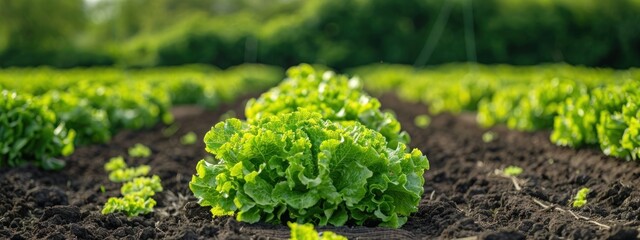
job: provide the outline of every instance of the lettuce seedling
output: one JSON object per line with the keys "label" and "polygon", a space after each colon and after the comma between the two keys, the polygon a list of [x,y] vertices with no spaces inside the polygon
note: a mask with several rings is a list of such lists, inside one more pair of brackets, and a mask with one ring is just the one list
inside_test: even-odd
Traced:
{"label": "lettuce seedling", "polygon": [[423,173],[430,167],[427,159],[417,148],[407,153],[405,144],[399,143],[395,149],[389,148],[383,135],[355,121],[334,122],[323,118],[319,113],[304,111],[264,117],[248,123],[235,119],[229,119],[214,126],[205,136],[206,150],[214,154],[218,162],[213,164],[202,159],[197,166],[197,175],[193,176],[190,187],[202,206],[211,206],[212,216],[237,215],[238,220],[253,223],[261,220],[278,224],[287,219],[292,219],[297,222],[341,226],[348,222],[361,225],[366,222],[397,228],[405,223],[409,214],[416,211],[422,195],[424,182]]}
{"label": "lettuce seedling", "polygon": [[111,158],[107,163],[106,163],[104,167],[107,172],[109,172],[109,179],[114,182],[123,182],[131,180],[137,177],[147,175],[151,168],[147,165],[141,165],[137,167],[133,167],[129,168],[124,160],[125,159],[121,156]]}
{"label": "lettuce seedling", "polygon": [[428,115],[424,114],[420,114],[422,115],[419,115],[414,118],[414,123],[417,127],[422,128],[427,128],[430,123],[431,123],[431,119]]}
{"label": "lettuce seedling", "polygon": [[131,180],[137,177],[146,175],[150,172],[150,167],[147,165],[141,165],[137,167],[135,167],[118,169],[113,171],[109,173],[109,179],[114,182],[123,182]]}
{"label": "lettuce seedling", "polygon": [[504,174],[508,176],[517,176],[523,173],[523,169],[517,166],[507,166],[503,171]]}
{"label": "lettuce seedling", "polygon": [[102,214],[106,214],[116,212],[122,212],[129,216],[135,216],[152,212],[153,208],[156,204],[155,200],[151,198],[146,198],[136,195],[126,195],[120,198],[114,197],[109,198],[102,211]]}
{"label": "lettuce seedling", "polygon": [[[121,193],[123,197],[110,197],[102,210],[102,214],[106,214],[116,212],[123,212],[129,216],[134,216],[151,212],[156,204],[155,200],[151,198],[155,193],[163,190],[159,177],[155,175],[152,177],[135,177],[137,176],[146,175],[149,171],[151,167],[144,165],[137,167],[128,168],[122,157],[113,157],[105,166],[106,171],[111,171],[109,177],[111,181],[118,182],[128,181],[121,188]],[[101,186],[101,192],[105,192],[104,186]]]}
{"label": "lettuce seedling", "polygon": [[575,208],[579,208],[587,204],[587,196],[590,191],[590,189],[588,188],[583,188],[579,190],[574,198],[574,200],[572,206]]}
{"label": "lettuce seedling", "polygon": [[143,144],[137,143],[132,147],[128,149],[128,152],[131,157],[149,157],[151,154],[151,150]]}
{"label": "lettuce seedling", "polygon": [[498,138],[498,134],[492,131],[486,131],[482,136],[482,138],[483,142],[488,143],[493,141]]}
{"label": "lettuce seedling", "polygon": [[347,240],[347,238],[330,231],[325,231],[320,234],[315,230],[313,224],[301,224],[293,223],[289,222],[288,225],[291,230],[291,240]]}
{"label": "lettuce seedling", "polygon": [[163,190],[160,179],[157,175],[150,177],[141,177],[135,178],[130,181],[125,183],[121,188],[121,195],[136,195],[145,198],[151,197],[151,196],[155,195],[155,192],[160,192]]}
{"label": "lettuce seedling", "polygon": [[127,168],[127,165],[122,156],[118,156],[118,157],[109,158],[111,159],[106,163],[104,167],[107,172],[111,172],[122,169]]}
{"label": "lettuce seedling", "polygon": [[197,136],[194,132],[190,132],[181,137],[181,144],[185,145],[189,145],[194,144],[197,140]]}

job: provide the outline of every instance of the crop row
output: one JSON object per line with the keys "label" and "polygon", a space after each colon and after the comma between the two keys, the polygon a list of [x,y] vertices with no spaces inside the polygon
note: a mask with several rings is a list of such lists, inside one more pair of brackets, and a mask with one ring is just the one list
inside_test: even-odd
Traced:
{"label": "crop row", "polygon": [[638,104],[640,104],[640,70],[636,69],[624,70],[598,69],[561,65],[545,65],[529,67],[469,65],[455,64],[426,69],[417,70],[407,66],[395,65],[375,65],[358,68],[352,71],[365,78],[368,89],[378,93],[393,90],[404,100],[426,103],[433,114],[445,111],[456,113],[463,111],[477,111],[477,121],[481,126],[488,127],[498,124],[505,124],[509,128],[524,131],[552,129],[550,140],[558,145],[575,147],[590,146],[599,146],[606,155],[635,160],[640,158],[640,115]]}
{"label": "crop row", "polygon": [[363,92],[361,80],[336,74],[330,71],[317,71],[309,65],[301,65],[289,69],[285,80],[256,99],[249,100],[245,110],[247,119],[243,121],[234,118],[215,124],[205,136],[206,150],[215,155],[215,159],[201,160],[197,166],[197,175],[193,176],[190,187],[202,206],[209,206],[214,216],[235,215],[239,221],[282,223],[287,220],[318,225],[373,224],[391,227],[399,227],[405,223],[409,214],[416,211],[422,195],[424,182],[423,173],[430,167],[427,158],[417,149],[409,150],[406,145],[409,140],[407,134],[401,131],[400,124],[392,114],[381,111],[379,101]]}
{"label": "crop row", "polygon": [[76,145],[107,142],[118,130],[149,128],[160,122],[168,124],[174,120],[169,108],[174,104],[195,104],[214,109],[221,103],[231,101],[244,94],[260,91],[276,84],[282,77],[281,69],[257,65],[243,65],[223,71],[209,67],[197,66],[126,71],[113,68],[65,70],[41,69],[8,69],[0,71],[0,109],[1,113],[0,118],[0,166],[15,166],[30,162],[46,169],[56,169],[62,167],[64,163],[54,157],[71,154]]}

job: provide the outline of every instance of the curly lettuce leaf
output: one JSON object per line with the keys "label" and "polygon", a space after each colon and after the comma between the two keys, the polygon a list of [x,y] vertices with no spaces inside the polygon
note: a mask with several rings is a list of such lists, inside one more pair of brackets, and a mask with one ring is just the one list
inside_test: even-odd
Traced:
{"label": "curly lettuce leaf", "polygon": [[313,224],[301,224],[293,223],[289,222],[288,225],[291,230],[291,240],[347,240],[347,238],[330,231],[325,231],[320,234],[315,230]]}
{"label": "curly lettuce leaf", "polygon": [[248,123],[235,119],[229,119],[214,126],[205,136],[206,150],[214,154],[218,162],[214,164],[203,160],[198,163],[197,174],[193,176],[190,187],[202,206],[211,206],[214,216],[231,215],[235,214],[238,220],[248,222],[266,221],[278,223],[286,219],[292,219],[298,222],[341,226],[350,221],[356,224],[371,222],[390,227],[398,227],[405,223],[408,215],[416,211],[423,192],[424,172],[429,166],[427,158],[417,149],[407,153],[405,144],[399,143],[395,149],[389,148],[383,135],[355,121],[339,122],[323,119],[321,114],[307,111],[289,113],[264,117]]}
{"label": "curly lettuce leaf", "polygon": [[245,111],[247,119],[251,120],[281,114],[294,112],[301,108],[322,114],[323,118],[335,121],[358,121],[368,127],[381,133],[387,140],[390,147],[395,148],[398,143],[409,143],[409,137],[405,132],[401,132],[401,125],[392,114],[380,110],[381,105],[378,100],[367,95],[362,89],[362,82],[357,78],[351,78],[328,71],[323,73],[316,71],[311,65],[303,64],[287,71],[288,78],[276,87],[264,93],[258,99],[251,99],[248,103]]}

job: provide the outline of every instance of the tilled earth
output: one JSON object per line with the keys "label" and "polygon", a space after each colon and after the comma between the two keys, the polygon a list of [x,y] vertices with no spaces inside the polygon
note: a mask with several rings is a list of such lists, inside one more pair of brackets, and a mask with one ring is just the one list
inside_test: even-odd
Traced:
{"label": "tilled earth", "polygon": [[[638,239],[640,224],[640,165],[636,162],[628,162],[607,157],[595,149],[574,150],[555,146],[548,141],[549,132],[522,133],[499,127],[484,130],[476,125],[473,115],[467,113],[456,116],[445,114],[432,117],[432,123],[425,129],[416,127],[413,122],[414,116],[428,112],[424,105],[404,103],[392,95],[385,95],[380,98],[384,108],[391,109],[396,113],[404,128],[412,137],[411,145],[422,150],[430,159],[431,169],[425,173],[425,192],[418,210],[401,229],[361,227],[323,227],[319,230],[330,230],[354,239],[429,239],[434,238],[499,239]],[[242,118],[245,101],[239,101],[212,111],[204,110],[197,107],[175,107],[174,112],[179,129],[174,135],[167,137],[162,133],[164,126],[142,131],[118,133],[109,144],[80,147],[67,160],[67,168],[58,172],[47,172],[31,167],[0,170],[0,238],[17,239],[177,239],[288,239],[289,229],[285,226],[241,223],[230,217],[212,219],[208,209],[199,206],[187,187],[198,161],[206,156],[203,143],[185,146],[180,143],[180,137],[193,130],[200,138],[223,116],[236,114]],[[164,191],[154,197],[158,203],[153,214],[129,218],[122,214],[101,215],[100,210],[109,197],[119,196],[119,184],[110,182],[103,166],[109,158],[120,155],[127,156],[127,149],[138,142],[152,148],[153,155],[147,158],[129,159],[132,165],[149,164],[152,168],[152,173],[161,176]],[[581,187],[590,187],[587,206],[579,209],[570,208],[570,201]],[[516,178],[506,177],[495,171],[511,165],[520,166],[525,171]],[[491,130],[498,136],[494,141],[484,142],[481,135]]]}

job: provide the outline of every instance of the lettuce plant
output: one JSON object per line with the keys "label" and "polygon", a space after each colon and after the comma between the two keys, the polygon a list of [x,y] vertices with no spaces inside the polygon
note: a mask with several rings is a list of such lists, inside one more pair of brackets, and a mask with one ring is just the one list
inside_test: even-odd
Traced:
{"label": "lettuce plant", "polygon": [[197,165],[197,175],[193,176],[190,187],[202,206],[210,206],[214,216],[237,215],[238,220],[252,223],[259,221],[279,223],[292,218],[296,222],[340,226],[346,224],[360,224],[368,223],[397,228],[405,223],[409,214],[416,211],[423,192],[423,172],[430,167],[427,159],[417,148],[407,153],[405,144],[399,142],[395,149],[389,148],[385,136],[355,121],[344,121],[336,122],[322,118],[322,114],[306,111],[299,111],[290,113],[268,116],[247,123],[233,118],[217,124],[205,135],[206,150],[215,155],[217,162],[213,163],[202,160]]}
{"label": "lettuce plant", "polygon": [[130,216],[135,216],[152,212],[153,208],[156,204],[155,200],[151,198],[155,193],[163,190],[160,178],[155,175],[151,177],[136,177],[146,175],[150,170],[149,166],[143,165],[136,167],[128,168],[122,157],[114,157],[107,162],[104,167],[106,171],[110,173],[109,177],[111,181],[118,182],[128,181],[121,186],[121,193],[123,197],[110,197],[102,210],[102,214],[106,214],[116,212],[122,212]]}
{"label": "lettuce plant", "polygon": [[409,143],[409,137],[405,132],[401,132],[401,125],[390,112],[383,112],[379,109],[381,105],[378,100],[367,95],[362,89],[362,82],[357,78],[349,78],[343,75],[337,75],[329,71],[323,73],[306,64],[291,68],[287,72],[288,78],[279,85],[264,93],[257,99],[252,99],[247,103],[246,114],[248,120],[297,111],[302,108],[322,114],[323,118],[335,121],[358,121],[368,127],[381,133],[387,140],[390,147],[394,148],[399,143]]}
{"label": "lettuce plant", "polygon": [[587,204],[587,196],[590,191],[590,189],[588,188],[581,188],[577,193],[572,204],[572,205],[574,208],[578,208],[582,207]]}
{"label": "lettuce plant", "polygon": [[289,222],[288,225],[291,230],[291,240],[347,240],[347,238],[330,231],[325,231],[320,234],[315,230],[313,224],[301,224],[293,223]]}
{"label": "lettuce plant", "polygon": [[504,174],[508,176],[517,176],[523,173],[523,169],[517,166],[507,166],[503,171]]}
{"label": "lettuce plant", "polygon": [[196,143],[197,139],[197,135],[193,132],[189,132],[180,138],[180,141],[182,145],[190,145]]}
{"label": "lettuce plant", "polygon": [[117,212],[122,212],[129,216],[135,216],[152,212],[153,208],[156,204],[155,200],[151,198],[143,198],[139,196],[135,195],[126,195],[120,198],[114,197],[109,198],[107,202],[103,208],[101,213],[105,214]]}
{"label": "lettuce plant", "polygon": [[147,165],[142,165],[137,167],[123,168],[112,171],[109,174],[109,179],[114,182],[123,182],[131,180],[137,177],[146,175],[149,173],[150,169],[151,168]]}
{"label": "lettuce plant", "polygon": [[87,99],[79,97],[73,94],[67,92],[51,91],[39,97],[40,99],[56,113],[58,123],[64,123],[66,127],[73,129],[77,134],[74,142],[79,145],[84,145],[92,143],[106,143],[111,139],[110,124],[106,111],[92,107]]}
{"label": "lettuce plant", "polygon": [[135,178],[130,181],[123,184],[121,190],[121,194],[126,196],[127,195],[136,195],[144,198],[148,198],[156,194],[154,192],[159,192],[163,190],[160,179],[157,175],[150,177],[141,177]]}
{"label": "lettuce plant", "polygon": [[148,174],[150,170],[150,166],[146,165],[141,165],[137,167],[128,167],[123,157],[120,156],[111,158],[105,165],[104,168],[109,174],[110,181],[115,182],[126,182],[138,177],[143,176]]}
{"label": "lettuce plant", "polygon": [[112,172],[121,169],[127,168],[127,165],[122,156],[117,156],[119,157],[114,157],[109,160],[105,165],[104,168],[107,172]]}
{"label": "lettuce plant", "polygon": [[59,169],[64,166],[64,162],[55,158],[59,156],[65,156],[69,155],[74,151],[74,147],[73,143],[75,135],[75,131],[67,129],[63,123],[58,123],[55,113],[49,109],[46,105],[31,96],[10,91],[2,90],[0,94],[0,167],[9,166],[18,166],[29,162],[45,169]]}
{"label": "lettuce plant", "polygon": [[151,150],[146,146],[142,144],[138,143],[132,147],[128,149],[129,156],[134,157],[149,157],[151,154]]}

